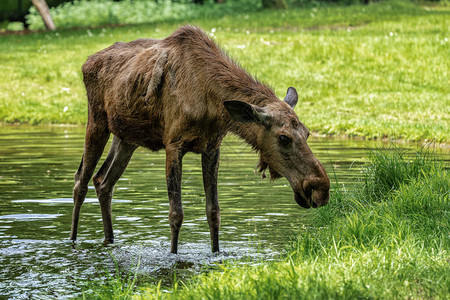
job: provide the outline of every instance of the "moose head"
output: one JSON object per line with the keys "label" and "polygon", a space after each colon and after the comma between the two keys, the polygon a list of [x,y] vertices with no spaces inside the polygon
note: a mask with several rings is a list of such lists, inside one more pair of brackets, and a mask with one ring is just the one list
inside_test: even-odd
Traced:
{"label": "moose head", "polygon": [[283,101],[272,101],[263,107],[236,100],[225,101],[224,106],[230,114],[236,121],[244,123],[252,123],[258,127],[255,131],[256,139],[255,147],[260,153],[259,168],[265,178],[264,172],[268,167],[272,180],[283,177],[288,180],[294,192],[296,202],[304,208],[319,207],[327,204],[329,200],[330,181],[323,166],[313,154],[307,143],[310,132],[299,119],[293,109],[298,101],[298,95],[294,87],[290,87]]}

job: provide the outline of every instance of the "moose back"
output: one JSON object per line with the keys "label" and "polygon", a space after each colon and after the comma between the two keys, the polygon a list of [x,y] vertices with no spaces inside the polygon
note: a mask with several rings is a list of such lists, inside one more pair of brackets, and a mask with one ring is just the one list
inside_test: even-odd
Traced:
{"label": "moose back", "polygon": [[[169,220],[171,231],[171,253],[177,253],[178,238],[184,215],[181,198],[182,157],[189,151],[201,154],[204,189],[206,197],[206,213],[211,235],[212,251],[219,252],[219,236],[220,212],[218,200],[217,181],[221,141],[228,132],[235,133],[252,146],[260,155],[259,167],[262,172],[268,169],[272,179],[284,177],[288,180],[293,190],[295,200],[302,208],[317,207],[328,204],[330,183],[324,168],[311,151],[307,144],[309,131],[293,111],[298,99],[297,91],[290,86],[284,101],[280,101],[270,88],[256,80],[223,52],[201,29],[190,26],[183,26],[165,39],[141,39],[126,43],[119,42],[89,57],[82,69],[88,100],[88,116],[84,149],[81,163],[76,173],[73,194],[74,204],[71,233],[71,240],[76,241],[80,210],[86,196],[89,182],[93,175],[93,182],[100,204],[106,243],[112,243],[114,239],[112,225],[111,202],[114,186],[124,171],[136,148],[140,146],[155,151],[164,149],[166,153],[166,176],[168,195],[170,205]],[[94,171],[112,132],[113,138],[111,148],[103,164],[94,176]]]}

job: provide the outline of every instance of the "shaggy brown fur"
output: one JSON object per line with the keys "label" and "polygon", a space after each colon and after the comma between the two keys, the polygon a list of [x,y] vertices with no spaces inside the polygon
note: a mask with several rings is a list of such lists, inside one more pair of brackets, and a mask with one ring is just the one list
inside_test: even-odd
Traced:
{"label": "shaggy brown fur", "polygon": [[170,207],[169,220],[172,231],[172,253],[177,251],[178,234],[183,218],[181,199],[181,161],[184,154],[189,151],[202,154],[202,165],[207,205],[206,209],[211,232],[213,251],[218,251],[218,229],[220,222],[220,213],[217,197],[217,174],[220,142],[228,132],[233,132],[241,137],[260,153],[260,171],[269,167],[272,178],[284,176],[289,180],[294,191],[296,201],[304,207],[319,206],[327,203],[329,196],[329,180],[322,166],[313,155],[306,143],[308,131],[298,118],[292,108],[297,101],[296,89],[290,88],[284,102],[280,101],[271,89],[253,78],[231,59],[199,28],[184,25],[164,40],[142,39],[126,43],[117,43],[91,56],[83,66],[83,75],[88,97],[88,118],[85,147],[81,164],[75,176],[73,221],[71,239],[76,240],[79,213],[87,190],[87,186],[110,134],[115,135],[108,158],[94,177],[94,183],[101,206],[106,241],[112,242],[111,200],[113,187],[125,169],[136,147],[141,146],[156,151],[164,148],[166,152],[166,172]]}

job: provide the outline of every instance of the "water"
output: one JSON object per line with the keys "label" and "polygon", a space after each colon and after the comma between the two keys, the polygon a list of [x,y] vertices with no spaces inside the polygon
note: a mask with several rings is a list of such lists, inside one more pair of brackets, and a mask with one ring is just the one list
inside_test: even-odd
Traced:
{"label": "water", "polygon": [[[272,182],[253,172],[259,157],[237,137],[228,137],[223,141],[219,179],[219,197],[222,215],[220,238],[221,254],[211,255],[209,232],[205,212],[200,155],[188,154],[183,161],[183,180],[182,189],[185,217],[180,238],[179,255],[170,254],[170,229],[168,223],[168,203],[165,182],[165,151],[155,153],[139,148],[135,153],[126,171],[115,187],[113,202],[114,229],[117,243],[109,247],[102,246],[103,235],[100,210],[92,185],[82,208],[77,244],[73,245],[69,240],[72,206],[73,173],[77,170],[81,158],[84,139],[84,129],[65,127],[22,127],[0,127],[0,298],[26,299],[31,297],[68,298],[80,295],[82,285],[92,280],[101,281],[116,269],[114,257],[120,267],[132,271],[139,264],[138,272],[149,276],[155,280],[173,278],[172,273],[176,271],[177,277],[190,276],[210,265],[226,260],[238,259],[252,263],[273,259],[283,251],[283,247],[291,236],[308,226],[311,212],[302,209],[295,203],[289,183],[283,179]],[[311,138],[309,144],[315,154],[323,163],[333,183],[335,175],[340,184],[352,185],[359,176],[360,168],[373,144],[363,141],[328,140]]]}

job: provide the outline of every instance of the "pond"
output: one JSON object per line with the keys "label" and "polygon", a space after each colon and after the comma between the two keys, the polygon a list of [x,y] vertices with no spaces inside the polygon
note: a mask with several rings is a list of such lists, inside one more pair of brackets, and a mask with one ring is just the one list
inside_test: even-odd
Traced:
{"label": "pond", "polygon": [[[274,259],[281,253],[289,238],[307,226],[311,212],[300,208],[294,201],[291,188],[285,178],[273,182],[254,172],[258,157],[243,141],[233,136],[227,137],[223,142],[219,175],[219,197],[222,215],[220,236],[221,254],[211,255],[209,232],[205,214],[205,205],[202,184],[200,155],[188,154],[183,161],[183,177],[182,192],[185,217],[180,236],[179,255],[170,254],[170,230],[168,222],[168,204],[165,180],[165,152],[154,153],[142,148],[137,149],[126,171],[115,187],[113,202],[113,221],[116,238],[115,245],[106,247],[102,245],[103,235],[100,210],[92,185],[82,209],[77,244],[73,245],[68,239],[71,225],[73,176],[81,159],[84,140],[84,127],[24,127],[2,126],[0,133],[0,298],[70,298],[80,296],[83,284],[93,280],[102,281],[119,266],[131,269],[139,265],[138,272],[156,279],[173,278],[173,272],[177,272],[177,277],[190,276],[213,264],[226,260],[238,259],[252,263]],[[311,138],[308,144],[324,165],[333,183],[352,185],[357,180],[360,170],[359,166],[366,158],[370,147],[376,146],[372,142],[332,139]]]}

